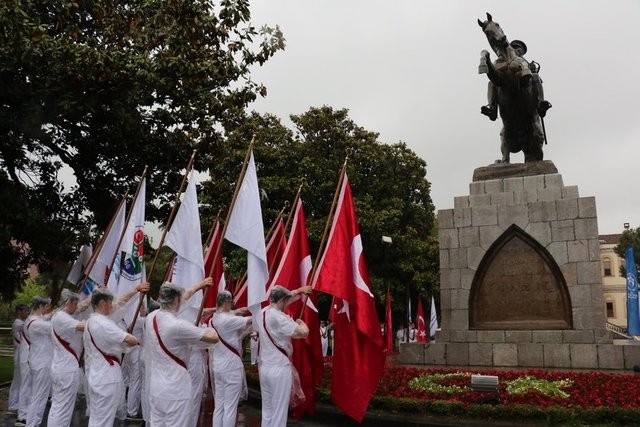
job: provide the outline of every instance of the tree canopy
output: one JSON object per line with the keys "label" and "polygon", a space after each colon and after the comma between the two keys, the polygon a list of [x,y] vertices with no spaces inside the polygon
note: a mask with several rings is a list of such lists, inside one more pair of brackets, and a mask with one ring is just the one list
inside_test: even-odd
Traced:
{"label": "tree canopy", "polygon": [[[628,246],[632,246],[634,251],[636,270],[640,269],[640,227],[635,229],[631,228],[624,230],[620,238],[618,245],[614,249],[615,253],[622,258],[625,259]],[[626,269],[623,267],[621,267],[621,272],[626,278]]]}
{"label": "tree canopy", "polygon": [[[276,116],[253,113],[242,126],[230,133],[219,160],[211,167],[211,181],[205,182],[200,197],[210,205],[208,216],[212,217],[221,208],[226,212],[250,140],[255,134],[256,145],[254,151],[260,189],[265,193],[262,204],[265,227],[269,226],[285,203],[293,200],[302,178],[304,182],[302,193],[312,254],[316,256],[345,155],[349,152],[347,173],[352,186],[365,254],[374,293],[378,302],[383,302],[387,287],[391,288],[396,313],[405,310],[408,291],[414,300],[417,295],[439,295],[437,235],[429,183],[426,178],[426,163],[403,143],[385,144],[378,141],[378,134],[360,127],[349,118],[347,110],[324,107],[310,109],[303,114],[290,116],[296,129],[287,129]],[[243,268],[243,262],[230,256],[230,263],[236,274]],[[382,235],[392,237],[392,243],[388,245],[382,242]]]}
{"label": "tree canopy", "polygon": [[[249,0],[225,0],[213,3],[207,0],[133,0],[122,2],[107,0],[5,0],[0,3],[0,189],[0,238],[0,279],[4,286],[14,287],[28,263],[71,259],[78,240],[90,232],[86,224],[94,224],[103,231],[121,196],[131,188],[145,165],[149,164],[149,199],[157,202],[147,207],[147,219],[164,219],[192,149],[200,149],[195,169],[203,170],[220,156],[225,132],[241,120],[247,105],[267,89],[250,78],[250,67],[262,64],[285,45],[279,28],[257,28],[250,23]],[[64,187],[62,176],[76,179],[69,189]]]}

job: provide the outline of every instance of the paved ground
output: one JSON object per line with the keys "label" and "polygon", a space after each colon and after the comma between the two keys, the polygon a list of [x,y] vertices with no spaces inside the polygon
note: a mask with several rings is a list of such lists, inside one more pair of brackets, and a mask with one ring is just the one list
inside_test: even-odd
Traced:
{"label": "paved ground", "polygon": [[[236,427],[259,427],[261,414],[259,407],[259,402],[251,401],[250,403],[244,402],[240,404]],[[207,395],[203,401],[203,407],[201,413],[200,422],[198,427],[212,427],[213,399]],[[73,419],[71,425],[74,427],[80,427],[87,426],[88,422],[88,418],[84,416],[85,406],[85,401],[83,397],[79,397],[77,401]],[[6,407],[6,388],[0,395],[0,427],[9,427],[14,425],[16,419],[15,415],[5,413]],[[307,427],[321,427],[336,426],[336,423],[323,423],[305,420],[304,421],[290,420],[287,426],[294,427],[302,426]],[[114,425],[120,427],[137,427],[144,426],[144,423],[136,422],[118,421]],[[46,420],[49,406],[45,414],[44,421],[41,426],[46,426]]]}

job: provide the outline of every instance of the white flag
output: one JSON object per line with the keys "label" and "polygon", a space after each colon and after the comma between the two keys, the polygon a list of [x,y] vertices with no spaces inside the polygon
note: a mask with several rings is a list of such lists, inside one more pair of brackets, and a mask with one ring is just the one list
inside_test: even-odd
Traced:
{"label": "white flag", "polygon": [[[204,268],[200,221],[196,189],[196,179],[192,170],[183,199],[166,238],[165,245],[171,248],[176,254],[175,264],[173,268],[172,276],[169,280],[173,283],[183,286],[185,289],[201,282],[204,278]],[[202,293],[198,292],[183,304],[197,309],[190,320],[195,319],[202,300]]]}
{"label": "white flag", "polygon": [[431,303],[430,324],[430,336],[431,338],[435,337],[436,333],[438,329],[438,323],[436,310],[434,297],[432,295]]}
{"label": "white flag", "polygon": [[146,178],[140,183],[140,189],[137,197],[134,201],[129,221],[126,225],[126,229],[109,279],[108,285],[117,297],[128,292],[134,288],[144,280],[144,252],[143,245],[144,237]]}
{"label": "white flag", "polygon": [[87,244],[82,246],[78,257],[74,263],[66,279],[66,280],[75,285],[78,286],[81,279],[82,279],[84,270],[87,266],[91,257],[92,253],[92,244]]}
{"label": "white flag", "polygon": [[125,225],[125,218],[126,202],[122,202],[116,214],[107,235],[103,237],[101,245],[97,249],[98,253],[94,264],[91,270],[88,274],[91,279],[97,284],[101,286],[106,285],[107,273],[111,267],[114,255],[116,253],[119,240]]}
{"label": "white flag", "polygon": [[253,153],[251,153],[249,163],[230,216],[225,235],[224,237],[231,242],[247,250],[247,304],[248,308],[255,306],[259,307],[260,303],[265,299],[266,287],[269,276],[264,236],[264,232],[256,170]]}

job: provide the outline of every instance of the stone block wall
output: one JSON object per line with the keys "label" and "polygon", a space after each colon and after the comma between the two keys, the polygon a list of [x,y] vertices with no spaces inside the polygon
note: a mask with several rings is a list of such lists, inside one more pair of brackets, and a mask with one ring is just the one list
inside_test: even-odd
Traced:
{"label": "stone block wall", "polygon": [[[564,186],[561,174],[548,174],[471,182],[469,195],[454,197],[454,208],[438,211],[440,248],[441,302],[442,329],[435,342],[428,345],[412,344],[408,346],[422,346],[422,362],[454,365],[624,369],[627,364],[624,351],[613,344],[605,328],[606,321],[601,281],[596,203],[594,197],[580,197],[577,186]],[[571,300],[573,330],[469,330],[469,297],[476,271],[490,246],[513,224],[517,225],[545,248],[558,265],[565,279]]]}

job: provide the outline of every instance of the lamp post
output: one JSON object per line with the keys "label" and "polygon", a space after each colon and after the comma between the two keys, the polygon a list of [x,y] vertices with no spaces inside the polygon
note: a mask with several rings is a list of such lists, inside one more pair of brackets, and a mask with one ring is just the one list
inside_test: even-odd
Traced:
{"label": "lamp post", "polygon": [[[386,266],[386,246],[392,244],[392,239],[390,236],[382,235],[381,240],[382,244],[383,256],[383,262]],[[385,324],[385,330],[386,330],[388,334],[392,334],[393,337],[393,332],[388,325]],[[385,318],[385,323],[386,321],[386,316]],[[385,338],[385,343],[386,341],[386,336]]]}

